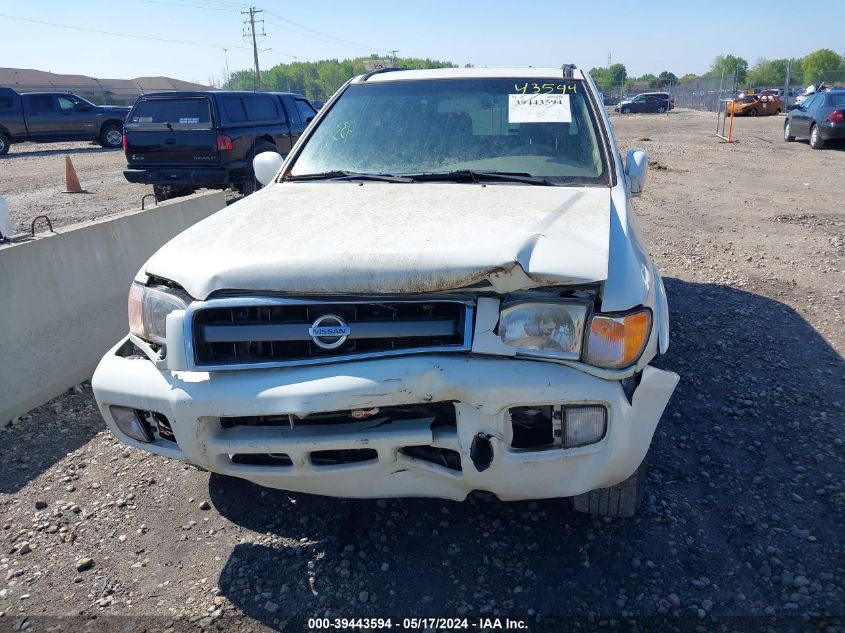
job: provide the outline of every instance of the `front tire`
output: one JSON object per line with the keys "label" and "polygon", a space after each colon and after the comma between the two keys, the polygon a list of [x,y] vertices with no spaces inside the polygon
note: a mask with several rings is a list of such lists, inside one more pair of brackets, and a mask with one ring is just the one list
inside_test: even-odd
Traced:
{"label": "front tire", "polygon": [[625,107],[620,111],[624,114],[630,114],[631,112],[630,108],[626,107]]}
{"label": "front tire", "polygon": [[821,136],[818,129],[818,125],[814,124],[811,129],[810,134],[810,147],[817,150],[824,148],[825,140]]}
{"label": "front tire", "polygon": [[756,117],[758,113],[756,109],[752,108],[747,113],[748,116],[752,117]]}
{"label": "front tire", "polygon": [[103,127],[101,131],[99,142],[104,148],[117,149],[122,147],[122,127],[115,124],[110,124]]}
{"label": "front tire", "polygon": [[796,137],[790,134],[790,120],[786,120],[784,127],[784,142],[794,142],[796,139]]}
{"label": "front tire", "polygon": [[4,155],[8,153],[11,143],[9,137],[3,133],[0,133],[0,155]]}
{"label": "front tire", "polygon": [[644,491],[644,486],[648,468],[646,457],[635,472],[627,479],[612,487],[594,490],[571,498],[573,509],[579,512],[597,516],[620,518],[628,518],[634,515],[641,504]]}

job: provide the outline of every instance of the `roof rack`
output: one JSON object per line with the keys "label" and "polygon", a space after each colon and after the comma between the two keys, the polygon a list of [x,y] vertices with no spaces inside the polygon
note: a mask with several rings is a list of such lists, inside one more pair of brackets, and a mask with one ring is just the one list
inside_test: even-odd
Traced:
{"label": "roof rack", "polygon": [[366,82],[372,75],[379,74],[389,72],[406,70],[407,69],[396,67],[387,67],[385,68],[377,69],[369,72],[363,75],[361,79],[362,82]]}
{"label": "roof rack", "polygon": [[574,64],[571,63],[567,64],[563,64],[561,67],[564,72],[565,78],[573,78],[574,74],[573,71],[577,68]]}

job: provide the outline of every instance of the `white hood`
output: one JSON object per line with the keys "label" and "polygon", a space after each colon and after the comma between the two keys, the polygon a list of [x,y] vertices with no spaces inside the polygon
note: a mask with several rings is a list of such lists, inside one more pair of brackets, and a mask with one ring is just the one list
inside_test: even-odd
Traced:
{"label": "white hood", "polygon": [[515,184],[466,184],[440,183],[321,182],[275,184],[219,212],[175,237],[148,261],[145,272],[177,282],[193,297],[201,300],[220,290],[271,291],[302,294],[335,294],[420,293],[459,289],[488,281],[499,292],[544,285],[596,282],[607,279],[611,204],[609,188],[546,187]]}

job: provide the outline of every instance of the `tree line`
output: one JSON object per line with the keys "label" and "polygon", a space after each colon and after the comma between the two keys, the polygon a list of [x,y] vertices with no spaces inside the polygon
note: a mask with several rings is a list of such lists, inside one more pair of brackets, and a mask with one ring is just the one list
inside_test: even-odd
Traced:
{"label": "tree line", "polygon": [[[819,49],[800,58],[792,59],[759,59],[755,65],[750,67],[748,61],[741,57],[731,54],[717,55],[704,77],[724,77],[731,81],[736,77],[737,85],[744,88],[765,87],[782,87],[786,81],[787,68],[791,60],[790,75],[790,84],[802,86],[823,82],[829,85],[845,82],[845,57],[829,49]],[[666,89],[673,85],[689,83],[702,78],[691,73],[683,75],[679,78],[669,71],[664,71],[657,75],[648,73],[639,77],[629,77],[624,64],[618,63],[607,67],[592,68],[589,73],[602,92],[613,93],[621,90],[629,92],[637,82],[645,84],[651,89]]]}
{"label": "tree line", "polygon": [[[379,59],[375,54],[368,58],[346,59],[329,59],[276,65],[261,72],[261,89],[268,91],[289,91],[301,93],[310,99],[325,100],[350,78],[366,72],[365,61]],[[760,59],[753,67],[741,57],[729,53],[715,57],[705,77],[725,77],[732,82],[735,75],[738,87],[781,87],[785,81],[789,59]],[[666,69],[657,75],[650,73],[637,77],[628,76],[625,64],[617,63],[606,67],[592,68],[589,73],[601,91],[607,93],[630,92],[637,83],[645,84],[650,89],[667,89],[673,85],[688,83],[701,77],[690,73],[678,77]],[[832,84],[845,82],[845,57],[829,49],[819,49],[800,58],[791,60],[790,84],[803,86],[820,82]],[[395,66],[412,69],[458,67],[451,62],[419,58],[406,57],[393,60]],[[253,90],[256,85],[254,73],[251,69],[233,72],[222,87],[235,90]]]}
{"label": "tree line", "polygon": [[[309,62],[295,62],[288,64],[279,64],[261,72],[261,89],[266,91],[297,92],[313,100],[326,100],[350,78],[367,72],[365,61],[379,59],[374,55],[366,58],[337,60],[331,59]],[[450,62],[427,59],[406,57],[393,60],[394,65],[403,68],[414,69],[458,67]],[[251,70],[241,70],[231,74],[225,88],[235,90],[253,90],[255,85],[255,73]]]}

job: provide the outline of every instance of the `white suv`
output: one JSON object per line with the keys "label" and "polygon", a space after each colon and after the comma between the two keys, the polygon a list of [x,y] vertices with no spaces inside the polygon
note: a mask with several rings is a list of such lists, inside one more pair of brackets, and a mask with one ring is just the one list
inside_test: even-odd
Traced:
{"label": "white suv", "polygon": [[631,206],[645,179],[647,155],[632,149],[624,163],[593,81],[574,66],[559,68],[489,69],[479,68],[376,72],[351,79],[326,105],[281,166],[274,155],[259,155],[254,168],[267,186],[177,236],[146,262],[129,291],[129,334],[102,359],[92,384],[108,426],[125,444],[270,487],[347,497],[426,496],[461,500],[472,490],[488,490],[504,500],[573,496],[575,509],[608,516],[631,516],[641,498],[646,452],[679,376],[649,365],[669,345],[668,309],[662,281],[639,235]]}

